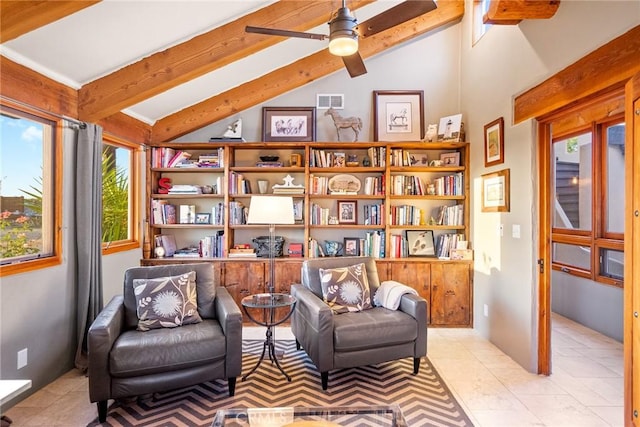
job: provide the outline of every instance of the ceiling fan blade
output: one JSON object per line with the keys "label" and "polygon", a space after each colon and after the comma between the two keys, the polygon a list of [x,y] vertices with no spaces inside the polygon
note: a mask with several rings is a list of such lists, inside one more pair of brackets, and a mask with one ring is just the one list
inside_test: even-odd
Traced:
{"label": "ceiling fan blade", "polygon": [[365,65],[362,58],[358,52],[354,54],[349,56],[343,56],[342,58],[345,66],[348,72],[352,78],[368,73],[367,72]]}
{"label": "ceiling fan blade", "polygon": [[246,26],[245,31],[249,33],[255,33],[269,35],[273,35],[286,37],[309,38],[307,39],[323,40],[329,37],[323,34],[310,33],[294,31],[268,28],[250,26]]}
{"label": "ceiling fan blade", "polygon": [[365,37],[373,35],[410,20],[437,8],[436,3],[432,0],[407,0],[381,13],[358,25],[355,30],[361,37]]}

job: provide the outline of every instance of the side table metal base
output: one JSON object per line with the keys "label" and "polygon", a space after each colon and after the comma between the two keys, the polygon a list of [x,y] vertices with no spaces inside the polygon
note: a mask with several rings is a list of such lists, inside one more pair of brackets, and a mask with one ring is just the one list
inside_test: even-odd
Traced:
{"label": "side table metal base", "polygon": [[260,357],[258,361],[254,367],[246,374],[242,378],[243,381],[255,371],[258,370],[257,369],[265,358],[265,354],[268,350],[268,356],[272,363],[274,363],[281,373],[286,377],[288,382],[291,382],[291,378],[283,369],[279,363],[277,357],[275,348],[275,344],[273,340],[272,333],[272,327],[267,327],[266,336],[263,346],[262,352]]}

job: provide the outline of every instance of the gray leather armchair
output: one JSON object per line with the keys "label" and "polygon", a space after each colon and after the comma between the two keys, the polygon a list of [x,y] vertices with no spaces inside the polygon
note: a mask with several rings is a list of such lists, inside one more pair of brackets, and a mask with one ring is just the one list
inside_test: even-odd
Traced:
{"label": "gray leather armchair", "polygon": [[[89,365],[88,369],[90,402],[97,402],[100,423],[106,420],[108,399],[115,399],[174,389],[217,379],[228,379],[229,396],[234,396],[236,379],[242,368],[242,316],[239,308],[225,288],[216,286],[213,266],[209,263],[188,264],[130,268],[125,273],[123,295],[115,296],[95,319],[88,332]],[[197,309],[203,322],[171,328],[154,329],[144,332],[136,330],[138,322],[133,284],[133,279],[146,279],[181,275],[192,271],[196,272]]]}
{"label": "gray leather armchair", "polygon": [[414,374],[418,373],[421,358],[426,355],[427,345],[427,329],[426,300],[416,295],[408,294],[403,295],[398,310],[376,307],[359,312],[352,312],[334,315],[331,309],[323,300],[319,269],[327,269],[348,266],[364,262],[372,298],[380,285],[376,264],[374,258],[358,257],[333,257],[311,259],[303,262],[302,271],[302,283],[291,286],[291,294],[297,298],[298,302],[292,317],[292,330],[298,346],[303,348],[321,374],[322,389],[326,390],[328,386],[328,374],[330,370],[370,365],[406,357],[414,357]]}

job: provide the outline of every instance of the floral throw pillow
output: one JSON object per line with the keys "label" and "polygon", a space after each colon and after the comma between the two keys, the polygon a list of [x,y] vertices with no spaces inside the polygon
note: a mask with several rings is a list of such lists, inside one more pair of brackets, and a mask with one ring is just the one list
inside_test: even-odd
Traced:
{"label": "floral throw pillow", "polygon": [[133,283],[138,319],[138,330],[145,331],[152,329],[177,327],[183,325],[202,322],[202,319],[197,311],[196,276],[195,270],[178,276],[147,279],[134,279]]}
{"label": "floral throw pillow", "polygon": [[351,312],[356,312],[372,308],[369,286],[364,262],[352,266],[330,269],[319,269],[322,290],[324,300],[332,309],[335,314]]}

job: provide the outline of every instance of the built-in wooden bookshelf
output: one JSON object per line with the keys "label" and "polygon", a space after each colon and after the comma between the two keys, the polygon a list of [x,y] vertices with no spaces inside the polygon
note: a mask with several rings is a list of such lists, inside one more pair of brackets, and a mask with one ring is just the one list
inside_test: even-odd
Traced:
{"label": "built-in wooden bookshelf", "polygon": [[[411,285],[430,301],[429,323],[447,325],[471,325],[471,260],[451,259],[449,248],[455,248],[458,241],[467,242],[469,234],[469,151],[467,143],[385,142],[315,142],[303,143],[164,143],[150,147],[147,163],[148,222],[145,239],[148,244],[141,264],[147,265],[178,262],[212,262],[219,271],[222,283],[238,298],[265,287],[267,262],[264,258],[229,258],[229,250],[236,245],[252,245],[254,239],[268,234],[267,226],[245,224],[251,197],[259,194],[258,180],[268,180],[267,194],[274,195],[274,186],[283,185],[286,179],[305,190],[293,196],[296,207],[296,224],[276,226],[276,234],[285,238],[284,257],[278,259],[277,287],[286,293],[290,284],[300,281],[300,264],[304,258],[322,256],[327,241],[357,241],[356,254],[376,257],[381,278],[399,280]],[[175,240],[177,248],[198,247],[215,235],[218,248],[207,250],[208,257],[186,258],[156,258],[153,251],[157,236],[168,236]],[[180,206],[190,206],[195,218],[189,223],[180,223]],[[303,257],[288,257],[290,244],[303,244]],[[161,210],[168,205],[175,206],[177,220],[167,221]],[[168,158],[181,153],[186,163],[167,167]],[[439,164],[443,154],[454,163]],[[263,156],[277,156],[277,161],[262,161]],[[180,191],[165,192],[170,184]],[[445,240],[452,246],[442,247]]]}

